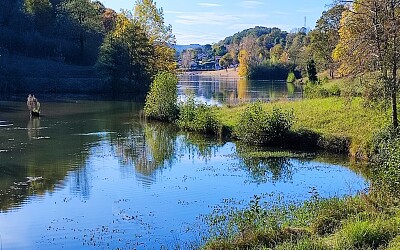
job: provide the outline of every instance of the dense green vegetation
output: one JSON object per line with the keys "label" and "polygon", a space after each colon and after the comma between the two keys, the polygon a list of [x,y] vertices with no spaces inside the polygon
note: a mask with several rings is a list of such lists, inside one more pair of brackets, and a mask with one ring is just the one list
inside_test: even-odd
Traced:
{"label": "dense green vegetation", "polygon": [[162,72],[156,76],[154,81],[151,85],[149,93],[147,94],[145,106],[144,108],[145,116],[149,118],[164,121],[173,121],[176,119],[178,110],[177,105],[177,85],[178,79],[174,74],[170,73]]}
{"label": "dense green vegetation", "polygon": [[[96,89],[102,91],[114,90],[120,92],[147,91],[152,78],[156,74],[161,71],[171,71],[175,70],[174,52],[171,46],[175,41],[170,26],[164,25],[163,13],[162,9],[158,9],[155,2],[151,0],[136,0],[134,13],[118,13],[103,6],[102,2],[87,0],[1,0],[0,8],[0,91],[17,91],[21,92],[30,90],[53,91],[60,89],[66,92],[71,91],[85,91],[87,87],[78,80],[84,79],[94,85],[102,85]],[[77,87],[69,87],[66,79],[76,79]],[[38,71],[33,64],[42,66]]]}

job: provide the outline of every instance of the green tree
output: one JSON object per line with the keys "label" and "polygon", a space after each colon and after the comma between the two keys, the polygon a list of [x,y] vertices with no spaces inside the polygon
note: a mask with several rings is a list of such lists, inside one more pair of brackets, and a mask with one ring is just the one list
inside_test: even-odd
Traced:
{"label": "green tree", "polygon": [[307,74],[310,82],[315,83],[317,83],[318,82],[317,73],[315,62],[312,58],[307,64]]}
{"label": "green tree", "polygon": [[103,31],[102,19],[100,15],[96,4],[92,4],[91,0],[66,0],[61,2],[59,6],[60,17],[60,22],[67,20],[71,22],[69,29],[72,34],[78,42],[80,53],[80,58],[83,63],[85,61],[87,41],[91,34],[101,34]]}
{"label": "green tree", "polygon": [[25,12],[29,15],[33,17],[35,23],[38,28],[42,28],[45,26],[49,25],[53,16],[53,10],[52,5],[49,0],[25,0],[24,4]]}
{"label": "green tree", "polygon": [[228,53],[224,55],[220,60],[220,65],[225,68],[227,68],[231,66],[233,62],[233,59],[230,53]]}
{"label": "green tree", "polygon": [[[123,14],[119,14],[114,30],[109,34],[106,37],[101,47],[97,64],[100,69],[109,77],[112,83],[112,86],[115,91],[131,91],[134,89],[138,89],[142,91],[147,91],[149,86],[150,79],[152,72],[149,66],[149,62],[154,53],[153,48],[141,27],[133,20],[129,19]],[[129,83],[126,85],[119,85],[125,82]]]}
{"label": "green tree", "polygon": [[280,62],[280,58],[281,58],[284,52],[284,49],[282,45],[280,44],[278,44],[271,48],[270,53],[270,60],[272,64],[276,64]]}
{"label": "green tree", "polygon": [[339,1],[342,2],[352,2],[343,14],[339,31],[340,39],[338,44],[333,53],[334,58],[341,64],[339,69],[342,74],[350,74],[355,75],[373,71],[379,70],[380,76],[389,92],[387,97],[382,98],[391,100],[392,112],[392,123],[394,128],[398,129],[397,102],[398,86],[399,82],[398,75],[398,71],[400,63],[400,10],[400,0],[359,0],[357,1]]}
{"label": "green tree", "polygon": [[172,32],[172,25],[165,25],[164,18],[163,9],[156,6],[156,2],[152,0],[137,0],[135,5],[134,12],[134,18],[136,22],[142,26],[142,28],[147,35],[150,43],[154,45],[154,56],[151,61],[151,64],[155,73],[165,71],[173,72],[176,68],[175,57],[175,51],[172,47],[176,42],[175,37]]}
{"label": "green tree", "polygon": [[339,41],[339,32],[340,22],[342,14],[345,10],[345,6],[340,4],[333,7],[327,11],[325,11],[317,22],[316,27],[310,34],[311,39],[311,43],[310,45],[314,56],[320,64],[322,64],[323,69],[329,70],[330,77],[334,79],[334,73],[337,67],[337,62],[336,64],[332,57],[332,53]]}
{"label": "green tree", "polygon": [[214,56],[222,56],[226,54],[228,52],[225,46],[226,45],[220,45],[217,44],[213,45],[213,52]]}

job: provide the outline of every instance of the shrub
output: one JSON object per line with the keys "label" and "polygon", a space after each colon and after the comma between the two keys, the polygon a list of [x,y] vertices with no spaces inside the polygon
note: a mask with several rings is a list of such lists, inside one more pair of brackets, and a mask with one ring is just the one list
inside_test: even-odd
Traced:
{"label": "shrub", "polygon": [[323,98],[335,96],[341,96],[341,91],[340,87],[336,84],[333,85],[329,87],[322,86],[322,85],[311,82],[308,82],[304,89],[304,94],[306,98]]}
{"label": "shrub", "polygon": [[399,225],[396,221],[392,220],[386,220],[379,218],[374,221],[368,220],[361,220],[350,222],[344,226],[340,233],[339,245],[341,249],[377,249],[388,245],[388,244],[399,232]]}
{"label": "shrub", "polygon": [[320,240],[316,239],[303,239],[305,240],[301,240],[295,243],[285,243],[277,247],[276,250],[322,250],[331,249]]}
{"label": "shrub", "polygon": [[285,80],[289,83],[294,83],[296,81],[296,77],[293,71],[289,72],[289,73],[287,77],[287,80]]}
{"label": "shrub", "polygon": [[201,103],[196,103],[193,96],[189,96],[186,102],[180,104],[179,109],[179,118],[177,122],[178,125],[181,129],[208,134],[213,134],[222,135],[222,125],[220,121],[216,117],[213,111],[213,108],[205,104]]}
{"label": "shrub", "polygon": [[389,246],[387,250],[396,250],[400,249],[400,236],[398,236],[392,240],[389,244]]}
{"label": "shrub", "polygon": [[400,161],[400,137],[399,133],[390,128],[387,128],[378,133],[374,138],[373,141],[372,149],[371,149],[373,157],[375,177],[374,179],[375,185],[380,187],[380,189],[384,189],[386,194],[400,199],[400,196],[398,190],[400,190],[400,167],[399,169]]}
{"label": "shrub", "polygon": [[172,121],[176,119],[178,114],[177,101],[177,83],[178,81],[177,76],[171,73],[163,72],[158,74],[157,74],[153,82],[150,87],[150,90],[146,97],[145,107],[144,108],[145,116],[149,118],[164,121]]}
{"label": "shrub", "polygon": [[257,102],[247,106],[238,123],[234,129],[234,135],[239,139],[247,143],[251,143],[259,145],[282,145],[289,134],[293,123],[293,113],[284,111],[278,108],[274,107],[271,113],[267,113],[263,108],[261,102]]}

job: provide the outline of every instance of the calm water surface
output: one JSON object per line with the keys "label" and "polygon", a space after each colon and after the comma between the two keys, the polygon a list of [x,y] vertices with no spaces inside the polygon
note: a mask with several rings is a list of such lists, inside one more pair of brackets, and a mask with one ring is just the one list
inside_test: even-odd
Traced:
{"label": "calm water surface", "polygon": [[232,105],[260,100],[269,101],[269,100],[286,99],[293,100],[302,98],[302,89],[292,83],[287,83],[284,81],[256,81],[244,79],[222,77],[216,76],[202,76],[194,74],[186,74],[180,76],[179,95],[182,97],[190,93],[194,93],[200,101],[214,105],[219,105],[223,104]]}
{"label": "calm water surface", "polygon": [[228,199],[248,201],[256,194],[271,193],[281,194],[291,200],[300,201],[310,198],[310,191],[315,189],[323,197],[352,194],[367,187],[366,179],[344,166],[348,163],[340,157],[335,157],[328,162],[317,158],[307,160],[287,159],[249,159],[242,156],[244,151],[249,149],[231,142],[219,141],[188,133],[179,133],[174,127],[163,124],[145,122],[141,117],[142,104],[126,101],[91,101],[71,98],[56,102],[50,102],[42,98],[43,116],[39,119],[30,119],[24,101],[0,101],[0,238],[2,249],[75,249],[80,248],[121,249],[159,249],[163,247],[169,249],[188,241],[201,242],[198,229],[201,225],[198,215],[210,213],[213,207]]}

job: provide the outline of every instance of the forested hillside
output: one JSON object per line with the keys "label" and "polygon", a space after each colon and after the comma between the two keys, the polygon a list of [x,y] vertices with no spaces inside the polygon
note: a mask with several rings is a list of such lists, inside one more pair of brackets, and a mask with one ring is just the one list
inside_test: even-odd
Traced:
{"label": "forested hillside", "polygon": [[137,0],[133,12],[120,13],[105,7],[100,1],[80,0],[1,0],[0,5],[0,91],[27,91],[39,89],[51,92],[66,91],[78,92],[107,91],[111,89],[117,91],[146,91],[153,75],[162,70],[174,70],[174,51],[169,47],[174,42],[171,27],[164,25],[163,13],[152,0]]}
{"label": "forested hillside", "polygon": [[324,12],[317,22],[315,29],[309,32],[303,27],[296,33],[289,33],[278,28],[271,28],[256,26],[255,28],[247,29],[226,38],[213,46],[215,54],[222,57],[222,62],[226,64],[239,64],[239,74],[253,79],[286,79],[290,73],[294,73],[298,78],[308,76],[308,68],[313,67],[320,71],[328,70],[332,79],[337,67],[332,58],[332,54],[335,47],[339,40],[339,25],[342,14],[345,9],[344,5],[337,5]]}

